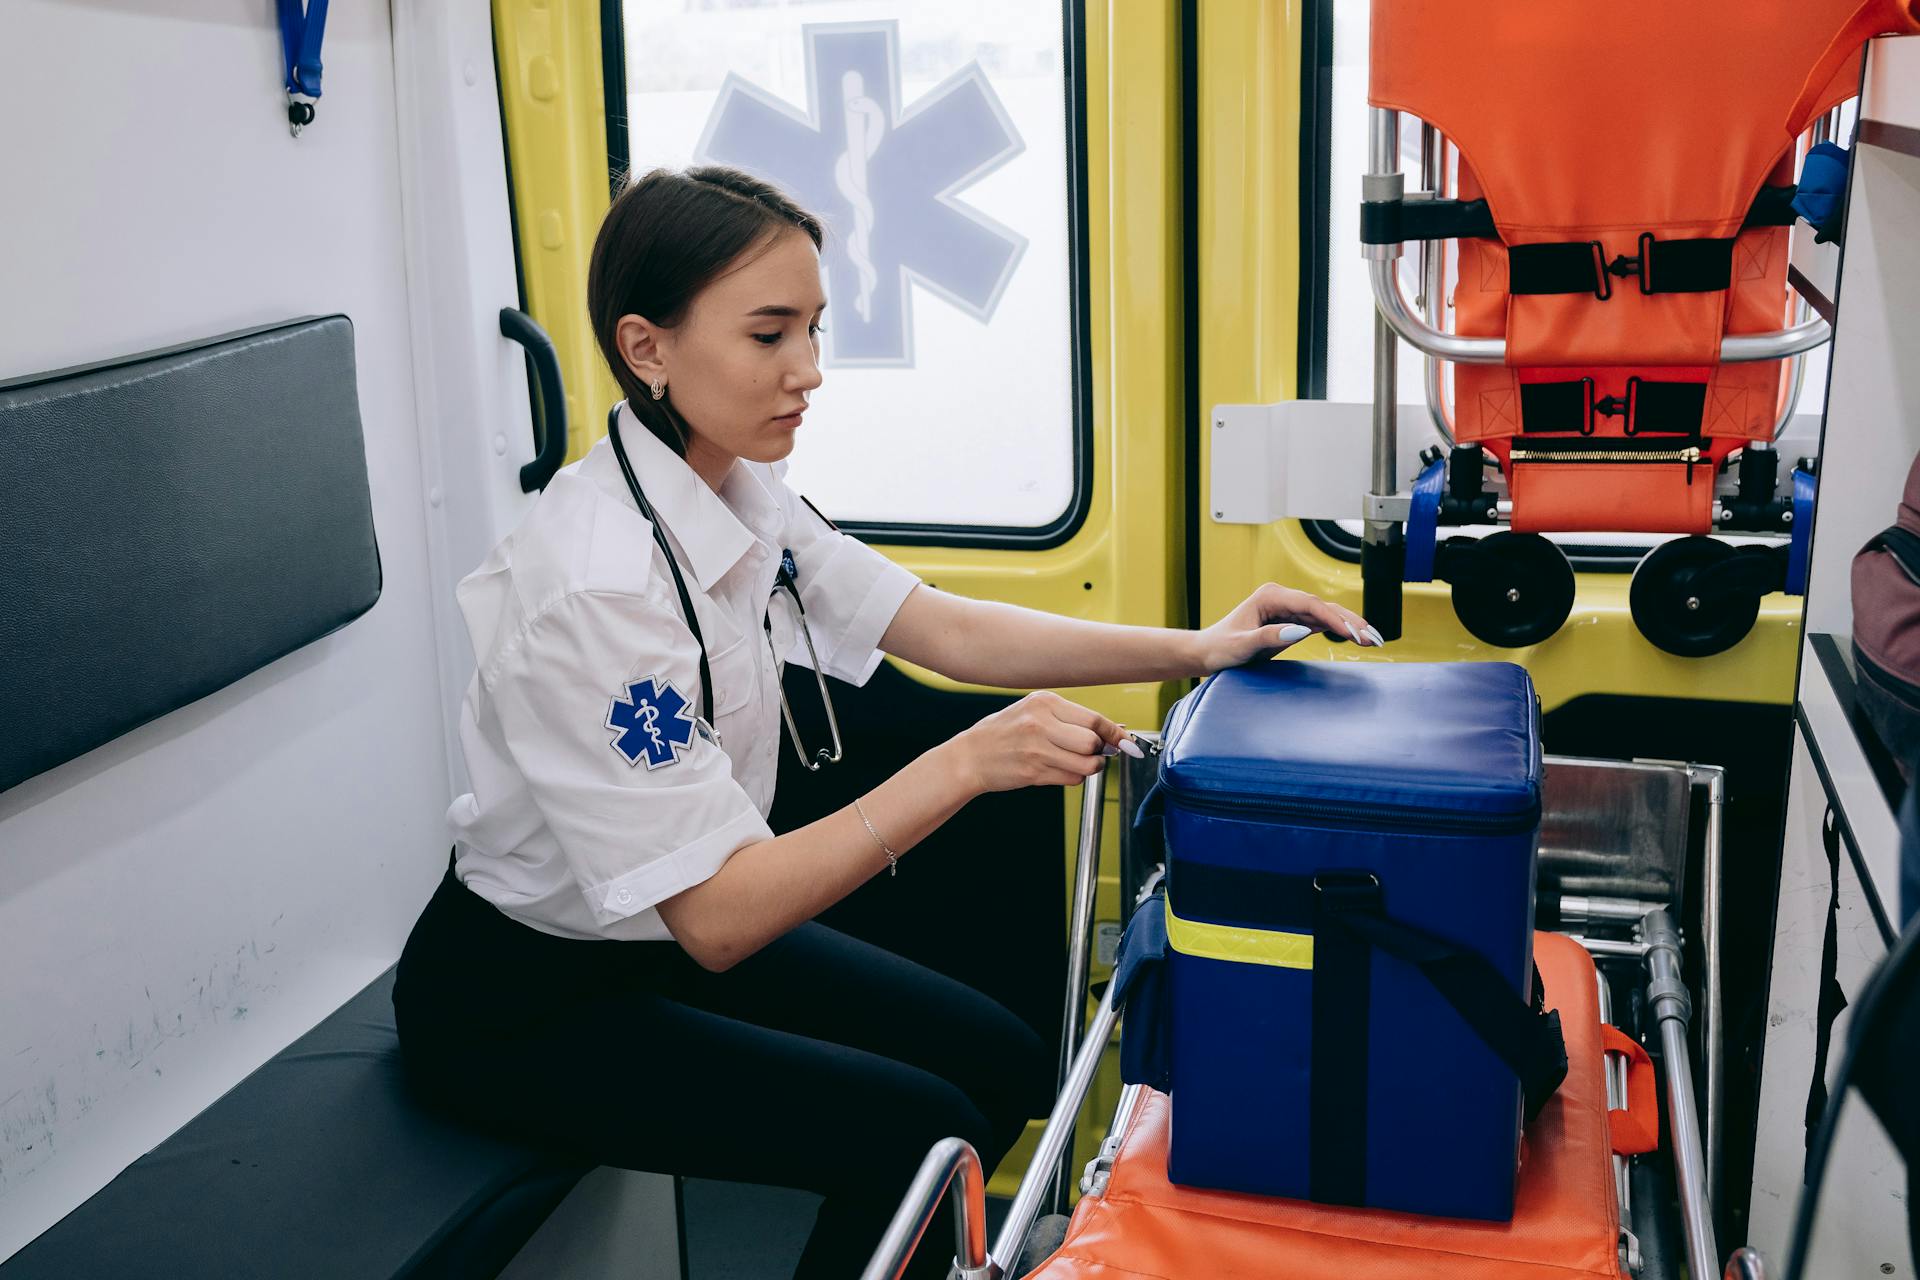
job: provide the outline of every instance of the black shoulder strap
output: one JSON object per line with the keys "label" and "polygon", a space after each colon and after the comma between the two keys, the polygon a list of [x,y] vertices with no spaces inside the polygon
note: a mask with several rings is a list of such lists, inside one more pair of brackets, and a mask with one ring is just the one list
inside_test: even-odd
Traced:
{"label": "black shoulder strap", "polygon": [[1827,1073],[1834,1022],[1849,1003],[1837,978],[1837,921],[1840,839],[1836,813],[1829,807],[1823,821],[1822,838],[1829,870],[1830,896],[1827,907],[1821,958],[1816,1023],[1815,1055],[1804,1117],[1806,1144],[1810,1154],[1828,1100]]}
{"label": "black shoulder strap", "polygon": [[1312,1083],[1312,1104],[1315,1117],[1341,1117],[1340,1125],[1316,1125],[1310,1143],[1310,1175],[1315,1200],[1359,1204],[1365,1181],[1366,1024],[1370,968],[1366,952],[1373,947],[1413,965],[1521,1082],[1526,1119],[1532,1120],[1566,1078],[1567,1058],[1558,1012],[1546,1010],[1537,969],[1531,1000],[1521,1000],[1491,963],[1475,952],[1386,917],[1379,880],[1369,875],[1324,875],[1316,879]]}
{"label": "black shoulder strap", "polygon": [[1896,525],[1883,530],[1867,543],[1861,550],[1885,550],[1891,555],[1907,577],[1920,585],[1920,536],[1901,526]]}

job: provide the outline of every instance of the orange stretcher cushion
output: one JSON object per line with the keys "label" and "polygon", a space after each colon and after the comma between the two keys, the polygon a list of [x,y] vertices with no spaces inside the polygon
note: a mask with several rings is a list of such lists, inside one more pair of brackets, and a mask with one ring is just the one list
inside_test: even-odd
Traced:
{"label": "orange stretcher cushion", "polygon": [[[1123,1138],[1106,1193],[1081,1199],[1062,1248],[1032,1275],[1043,1280],[1312,1280],[1537,1280],[1618,1279],[1618,1214],[1611,1171],[1612,1133],[1604,1082],[1604,1052],[1593,962],[1581,946],[1560,934],[1536,934],[1535,953],[1549,1003],[1560,1010],[1570,1069],[1562,1087],[1525,1132],[1514,1219],[1506,1223],[1433,1218],[1171,1186],[1166,1177],[1170,1099],[1156,1092],[1145,1095]],[[1647,1135],[1644,1095],[1632,1124],[1618,1127]]]}

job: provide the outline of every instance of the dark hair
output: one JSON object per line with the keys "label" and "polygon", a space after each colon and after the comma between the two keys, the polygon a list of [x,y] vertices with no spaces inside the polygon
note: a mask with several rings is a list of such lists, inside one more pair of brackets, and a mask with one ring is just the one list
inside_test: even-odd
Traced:
{"label": "dark hair", "polygon": [[588,269],[587,304],[593,329],[613,375],[638,419],[679,454],[685,454],[689,428],[668,399],[654,400],[650,391],[626,364],[616,344],[619,318],[635,313],[664,328],[678,325],[696,294],[743,255],[790,226],[804,232],[818,249],[823,243],[822,223],[773,185],[729,166],[702,166],[678,172],[658,168],[630,181],[613,201],[598,232]]}

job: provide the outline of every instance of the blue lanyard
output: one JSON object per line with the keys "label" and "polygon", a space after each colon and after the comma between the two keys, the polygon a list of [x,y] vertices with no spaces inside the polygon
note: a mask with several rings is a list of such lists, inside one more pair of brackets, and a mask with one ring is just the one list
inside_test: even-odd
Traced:
{"label": "blue lanyard", "polygon": [[329,0],[306,0],[303,11],[303,0],[277,0],[278,17],[281,30],[286,74],[285,85],[289,100],[288,110],[290,127],[295,137],[314,117],[313,100],[319,99],[322,91],[322,64],[320,56]]}

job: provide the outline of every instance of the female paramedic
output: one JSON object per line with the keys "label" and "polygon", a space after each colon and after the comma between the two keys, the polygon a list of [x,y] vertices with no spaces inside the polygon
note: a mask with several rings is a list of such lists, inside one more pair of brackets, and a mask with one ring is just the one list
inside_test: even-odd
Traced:
{"label": "female paramedic", "polygon": [[[591,256],[588,303],[597,339],[626,398],[587,457],[559,472],[518,526],[456,590],[478,661],[460,723],[472,791],[451,805],[456,857],[405,945],[394,998],[408,1075],[422,1094],[484,1126],[611,1166],[808,1188],[826,1197],[797,1274],[843,1280],[859,1272],[928,1147],[947,1134],[967,1138],[991,1169],[1049,1100],[1053,1065],[1025,1023],[974,990],[809,921],[874,875],[888,873],[933,829],[982,792],[1077,783],[1134,743],[1108,719],[1049,692],[1034,693],[931,750],[841,812],[777,837],[767,825],[781,740],[783,659],[859,684],[888,652],[961,681],[1027,688],[1178,679],[1269,656],[1316,628],[1379,642],[1354,613],[1269,583],[1214,626],[1195,632],[1100,624],[942,594],[828,523],[781,480],[819,370],[822,225],[772,187],[731,169],[653,172],[629,184],[608,212]],[[944,1275],[944,1234],[916,1265]]]}

